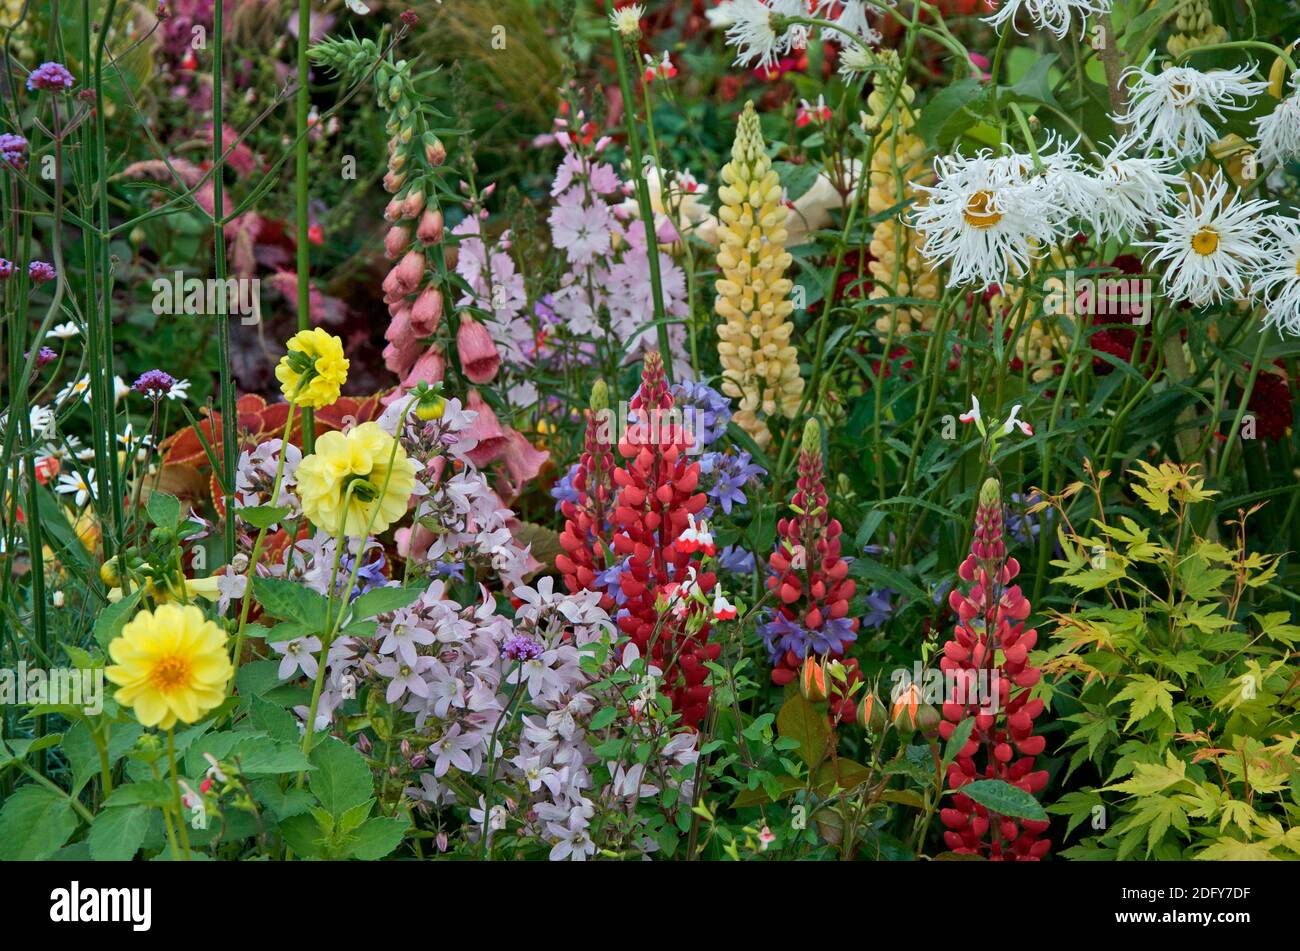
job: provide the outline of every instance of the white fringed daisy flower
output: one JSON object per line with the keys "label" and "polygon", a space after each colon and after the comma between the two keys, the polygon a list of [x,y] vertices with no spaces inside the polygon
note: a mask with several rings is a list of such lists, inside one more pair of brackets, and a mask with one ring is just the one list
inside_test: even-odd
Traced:
{"label": "white fringed daisy flower", "polygon": [[1130,68],[1124,72],[1125,78],[1135,77],[1130,89],[1131,100],[1128,112],[1122,116],[1113,116],[1116,122],[1130,127],[1149,150],[1194,160],[1202,157],[1207,147],[1220,137],[1214,125],[1201,111],[1206,110],[1221,122],[1225,119],[1224,111],[1241,111],[1248,108],[1250,100],[1268,88],[1268,82],[1248,80],[1256,68],[1253,63],[1236,69],[1201,71],[1191,67],[1170,67],[1155,73],[1147,71],[1153,56],[1149,56],[1143,66]]}
{"label": "white fringed daisy flower", "polygon": [[1073,19],[1077,17],[1081,31],[1086,16],[1108,12],[1111,0],[1006,0],[995,14],[982,19],[999,31],[1008,23],[1019,32],[1014,19],[1023,10],[1038,28],[1051,32],[1058,38],[1063,38],[1069,31]]}
{"label": "white fringed daisy flower", "polygon": [[968,158],[960,155],[939,157],[933,162],[938,182],[933,186],[915,186],[926,197],[911,214],[911,224],[923,236],[921,254],[935,265],[942,263],[949,265],[948,287],[975,285],[985,288],[1025,274],[1033,259],[1064,238],[1068,230],[1069,210],[1045,188],[1046,175],[1029,176],[1034,167],[1031,158],[1017,154],[995,158],[987,151]]}
{"label": "white fringed daisy flower", "polygon": [[1134,143],[1130,137],[1116,141],[1106,156],[1098,156],[1100,167],[1097,176],[1100,190],[1097,202],[1087,216],[1097,235],[1105,237],[1130,237],[1141,233],[1173,199],[1173,187],[1183,180],[1171,171],[1171,161],[1166,158],[1128,155]]}
{"label": "white fringed daisy flower", "polygon": [[644,15],[645,9],[643,5],[635,3],[615,10],[609,16],[610,22],[616,32],[626,39],[634,40],[640,37],[640,21]]}
{"label": "white fringed daisy flower", "polygon": [[725,29],[726,43],[737,48],[736,65],[765,69],[774,66],[780,57],[795,49],[806,49],[809,33],[807,25],[790,24],[778,35],[773,16],[802,17],[808,13],[800,0],[728,0],[707,13],[712,26]]}
{"label": "white fringed daisy flower", "polygon": [[1152,250],[1148,255],[1148,266],[1152,271],[1163,270],[1162,285],[1171,298],[1198,306],[1245,298],[1248,279],[1268,264],[1270,252],[1263,239],[1261,216],[1274,207],[1274,202],[1257,199],[1241,201],[1239,188],[1229,195],[1229,184],[1219,169],[1208,182],[1193,174],[1195,184],[1184,195],[1179,206],[1171,213],[1162,213],[1157,219],[1154,240],[1134,242]]}
{"label": "white fringed daisy flower", "polygon": [[1258,156],[1263,163],[1285,162],[1300,157],[1300,72],[1290,80],[1291,92],[1271,113],[1255,120],[1259,145]]}
{"label": "white fringed daisy flower", "polygon": [[1252,292],[1265,306],[1265,322],[1291,334],[1300,335],[1300,221],[1273,215],[1266,221],[1264,244],[1266,249],[1265,262],[1259,269],[1252,282]]}
{"label": "white fringed daisy flower", "polygon": [[821,35],[824,40],[834,42],[844,46],[852,42],[847,34],[857,37],[858,41],[869,46],[877,46],[882,40],[881,34],[870,25],[871,12],[864,0],[822,0],[815,12],[815,17],[835,23],[838,29],[824,28]]}
{"label": "white fringed daisy flower", "polygon": [[1039,158],[1043,171],[1042,187],[1066,208],[1070,216],[1089,221],[1096,207],[1104,198],[1104,183],[1093,173],[1093,169],[1079,157],[1076,150],[1078,142],[1067,144],[1053,134],[1049,134],[1047,140],[1039,150]]}

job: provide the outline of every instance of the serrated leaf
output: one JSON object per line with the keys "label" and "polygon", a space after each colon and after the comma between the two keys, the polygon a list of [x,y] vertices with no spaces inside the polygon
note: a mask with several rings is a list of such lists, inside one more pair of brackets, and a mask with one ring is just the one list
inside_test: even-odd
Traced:
{"label": "serrated leaf", "polygon": [[274,578],[253,577],[253,594],[257,601],[270,616],[283,620],[295,621],[305,625],[318,634],[325,627],[328,602],[324,596],[297,582]]}
{"label": "serrated leaf", "polygon": [[96,620],[93,629],[94,640],[106,651],[110,642],[121,634],[122,629],[133,614],[141,599],[143,591],[137,590],[122,599],[103,608]]}
{"label": "serrated leaf", "polygon": [[326,811],[338,818],[349,809],[372,798],[373,782],[370,770],[364,759],[356,750],[333,737],[325,737],[311,752],[309,760],[316,768],[310,777],[309,786]]}
{"label": "serrated leaf", "polygon": [[68,799],[55,791],[39,785],[24,785],[7,797],[0,811],[0,859],[14,861],[38,861],[46,858],[63,846],[77,829],[78,820]]}
{"label": "serrated leaf", "polygon": [[149,827],[151,810],[144,806],[132,806],[125,808],[104,810],[97,816],[88,836],[88,843],[92,859],[96,861],[130,861],[144,842]]}

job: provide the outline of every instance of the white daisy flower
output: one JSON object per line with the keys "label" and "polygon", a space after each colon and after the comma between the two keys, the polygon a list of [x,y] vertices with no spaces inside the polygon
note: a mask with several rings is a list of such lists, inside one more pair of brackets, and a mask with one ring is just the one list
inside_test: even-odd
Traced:
{"label": "white daisy flower", "polygon": [[1258,158],[1266,164],[1283,162],[1300,157],[1300,73],[1296,73],[1290,80],[1291,92],[1271,113],[1255,120],[1259,145]]}
{"label": "white daisy flower", "polygon": [[131,392],[131,387],[125,383],[123,379],[119,376],[115,376],[113,381],[114,385],[114,406]]}
{"label": "white daisy flower", "polygon": [[1300,221],[1273,215],[1265,224],[1265,262],[1252,279],[1252,292],[1265,306],[1265,322],[1291,334],[1300,335]]}
{"label": "white daisy flower", "polygon": [[1148,265],[1152,269],[1163,268],[1162,285],[1171,298],[1198,306],[1245,297],[1248,278],[1268,264],[1270,251],[1263,240],[1260,216],[1275,206],[1273,202],[1258,199],[1241,201],[1239,188],[1229,197],[1229,185],[1219,169],[1208,182],[1194,174],[1195,185],[1186,192],[1179,206],[1171,213],[1162,213],[1157,220],[1154,240],[1134,242],[1140,246],[1151,248]]}
{"label": "white daisy flower", "polygon": [[934,266],[945,262],[949,267],[948,287],[975,285],[986,288],[1027,272],[1033,259],[1067,236],[1069,210],[1043,186],[1047,176],[1028,177],[1033,168],[1032,160],[1019,154],[996,158],[986,151],[969,158],[958,155],[935,158],[936,186],[915,186],[929,197],[912,211],[912,224],[923,237],[921,252]]}
{"label": "white daisy flower", "polygon": [[1115,142],[1106,156],[1097,155],[1100,168],[1096,176],[1100,187],[1097,200],[1086,217],[1099,237],[1129,237],[1143,232],[1147,227],[1173,199],[1173,187],[1184,180],[1171,171],[1172,161],[1165,157],[1129,156],[1134,140],[1126,137]]}
{"label": "white daisy flower", "polygon": [[30,408],[29,418],[31,431],[36,436],[42,438],[50,436],[54,430],[55,415],[53,410],[47,406],[37,405]]}
{"label": "white daisy flower", "polygon": [[1038,28],[1050,31],[1059,39],[1064,37],[1069,30],[1073,18],[1078,17],[1081,33],[1087,16],[1108,12],[1111,0],[1006,0],[996,13],[982,19],[1000,31],[1008,23],[1019,33],[1014,21],[1017,15],[1023,10]]}
{"label": "white daisy flower", "polygon": [[134,432],[133,426],[129,421],[122,433],[117,436],[117,440],[123,451],[128,454],[135,453],[137,459],[144,460],[147,456],[147,450],[152,444],[151,436],[147,434],[137,436]]}
{"label": "white daisy flower", "polygon": [[61,406],[71,401],[80,400],[90,391],[90,378],[88,374],[81,378],[64,386],[56,395],[55,402]]}
{"label": "white daisy flower", "polygon": [[778,36],[773,20],[774,16],[799,17],[806,16],[807,12],[800,0],[729,0],[718,8],[719,13],[711,19],[715,26],[726,26],[725,38],[728,44],[737,48],[736,65],[770,68],[775,65],[778,59],[792,50],[806,48],[809,32],[806,25],[791,24]]}
{"label": "white daisy flower", "polygon": [[1249,81],[1256,68],[1253,63],[1236,69],[1200,71],[1192,67],[1169,67],[1157,73],[1148,72],[1153,53],[1141,67],[1131,67],[1123,73],[1125,77],[1136,77],[1130,88],[1131,102],[1126,115],[1112,117],[1119,124],[1128,126],[1141,138],[1149,151],[1159,151],[1182,158],[1199,159],[1208,147],[1220,137],[1214,125],[1201,111],[1206,110],[1222,123],[1225,111],[1241,111],[1248,108],[1250,100],[1267,89],[1269,83]]}
{"label": "white daisy flower", "polygon": [[184,401],[188,400],[191,382],[186,378],[175,382],[166,393],[166,397],[171,400],[180,400]]}
{"label": "white daisy flower", "polygon": [[96,489],[93,472],[88,478],[77,472],[65,472],[60,474],[55,490],[59,494],[73,494],[75,503],[78,507],[85,505],[88,500],[96,497]]}
{"label": "white daisy flower", "polygon": [[622,37],[634,39],[640,37],[640,20],[644,15],[645,9],[643,5],[634,3],[613,11],[609,16],[610,23],[613,27]]}
{"label": "white daisy flower", "polygon": [[74,322],[69,321],[55,326],[46,332],[46,338],[63,339],[70,339],[79,335],[80,331]]}

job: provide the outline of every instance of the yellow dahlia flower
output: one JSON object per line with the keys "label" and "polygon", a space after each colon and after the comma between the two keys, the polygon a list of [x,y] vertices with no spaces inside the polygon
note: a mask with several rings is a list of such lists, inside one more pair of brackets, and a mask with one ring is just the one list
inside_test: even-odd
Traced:
{"label": "yellow dahlia flower", "polygon": [[[876,57],[892,69],[880,71],[862,120],[875,139],[868,181],[868,211],[874,216],[884,216],[873,228],[870,244],[872,259],[868,265],[872,280],[870,298],[907,297],[937,301],[940,295],[938,276],[920,254],[921,237],[900,219],[896,209],[915,197],[914,184],[928,175],[923,141],[912,132],[915,120],[912,104],[916,92],[905,81],[891,105],[890,100],[898,73],[896,52],[887,49]],[[876,320],[876,333],[885,340],[892,326],[896,335],[931,330],[935,315],[935,307],[891,306]]]}
{"label": "yellow dahlia flower", "polygon": [[341,340],[320,327],[296,333],[287,343],[288,353],[278,362],[275,373],[286,399],[302,407],[317,409],[333,404],[338,398],[342,384],[346,381],[349,362],[344,356]]}
{"label": "yellow dahlia flower", "polygon": [[207,619],[199,608],[191,605],[162,604],[152,612],[143,609],[123,627],[122,633],[109,644],[109,654],[114,663],[105,670],[106,679],[120,687],[114,697],[119,704],[132,707],[138,721],[144,726],[171,729],[178,720],[192,724],[223,702],[232,667],[227,651],[227,635],[216,623]]}
{"label": "yellow dahlia flower", "polygon": [[730,161],[721,171],[718,266],[722,276],[716,283],[716,313],[725,320],[718,328],[723,393],[740,401],[733,419],[762,447],[771,439],[766,420],[779,414],[791,418],[797,413],[803,386],[796,349],[790,343],[793,303],[788,299],[793,283],[784,276],[793,259],[787,250],[786,212],[779,177],[767,156],[757,115],[751,101],[740,118]]}
{"label": "yellow dahlia flower", "polygon": [[[316,440],[314,453],[302,460],[296,472],[296,488],[305,515],[318,528],[331,534],[337,533],[342,523],[344,534],[350,537],[366,537],[372,513],[374,521],[369,526],[369,532],[380,533],[404,514],[415,484],[416,465],[398,441],[375,422],[368,422],[354,427],[346,433],[334,431],[326,433]],[[343,506],[350,488],[351,493],[345,514]]]}

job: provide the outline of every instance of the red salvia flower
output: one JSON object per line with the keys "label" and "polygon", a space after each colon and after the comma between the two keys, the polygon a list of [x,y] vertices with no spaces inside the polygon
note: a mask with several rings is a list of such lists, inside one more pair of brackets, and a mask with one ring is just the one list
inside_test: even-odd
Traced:
{"label": "red salvia flower", "polygon": [[[999,481],[990,477],[982,486],[970,554],[957,569],[960,579],[975,584],[966,595],[954,589],[948,601],[958,616],[953,638],[946,643],[939,663],[950,693],[942,707],[941,738],[948,740],[962,721],[974,717],[972,733],[947,772],[947,786],[954,791],[978,779],[1000,779],[1033,795],[1042,791],[1048,781],[1047,771],[1034,769],[1036,756],[1044,750],[1044,738],[1033,734],[1034,720],[1044,711],[1043,701],[1029,698],[1030,688],[1040,680],[1041,672],[1029,662],[1028,652],[1036,645],[1037,632],[1024,626],[1032,607],[1018,586],[1008,586],[1021,570],[1016,558],[1007,556],[1003,533],[1003,508]],[[1004,860],[1037,860],[1050,851],[1050,841],[1039,837],[1048,830],[1049,822],[999,816],[958,792],[951,808],[941,810],[945,842],[953,852]]]}

